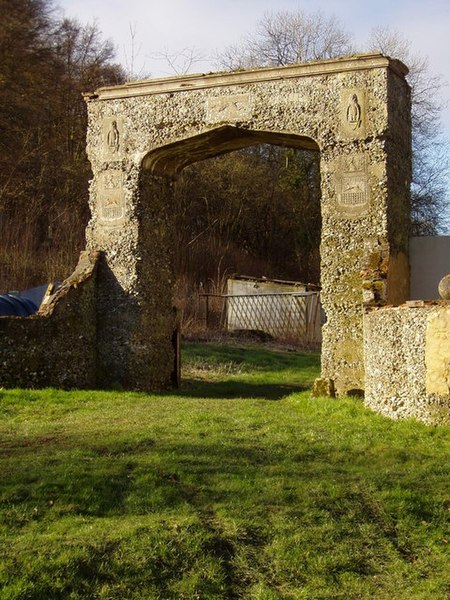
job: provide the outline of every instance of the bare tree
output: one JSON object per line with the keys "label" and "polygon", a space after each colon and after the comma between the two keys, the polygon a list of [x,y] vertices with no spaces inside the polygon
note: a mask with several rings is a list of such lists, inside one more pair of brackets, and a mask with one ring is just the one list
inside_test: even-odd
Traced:
{"label": "bare tree", "polygon": [[167,49],[163,51],[157,52],[152,55],[154,59],[162,61],[169,69],[168,74],[184,75],[192,71],[193,66],[205,60],[206,55],[197,48],[193,47],[186,47],[172,52]]}
{"label": "bare tree", "polygon": [[[387,28],[378,28],[373,30],[367,45],[368,49],[380,51],[384,54],[402,60],[410,69],[408,80],[412,90],[413,160],[412,206],[412,234],[434,234],[450,225],[448,216],[450,179],[449,146],[443,135],[440,117],[443,104],[441,94],[444,83],[441,77],[432,73],[427,59],[413,53],[409,42],[400,34]],[[294,63],[325,59],[348,54],[355,51],[351,44],[351,37],[341,26],[336,17],[326,17],[321,12],[309,13],[299,10],[267,13],[258,23],[255,32],[249,35],[241,44],[227,47],[218,57],[218,67],[229,69],[250,68],[258,66],[279,66]]]}
{"label": "bare tree", "polygon": [[412,101],[413,165],[413,179],[411,192],[412,204],[412,233],[418,235],[432,235],[450,225],[448,221],[450,174],[449,148],[448,141],[444,138],[440,116],[443,104],[442,97],[442,90],[445,84],[441,77],[432,73],[427,59],[414,53],[411,48],[411,43],[398,32],[387,28],[376,28],[371,32],[369,47],[380,51],[384,54],[401,60],[409,67],[408,81],[411,87]]}
{"label": "bare tree", "polygon": [[123,68],[114,63],[114,45],[103,37],[96,23],[84,25],[72,19],[58,20],[52,17],[53,0],[0,0],[3,18],[0,24],[0,172],[0,287],[23,287],[58,278],[72,268],[78,252],[84,243],[84,228],[88,215],[88,183],[91,173],[85,150],[87,115],[82,93],[105,85],[124,82]]}
{"label": "bare tree", "polygon": [[352,52],[351,37],[341,26],[338,20],[334,17],[328,17],[319,11],[311,14],[301,10],[294,11],[283,11],[266,13],[258,23],[255,34],[251,34],[240,45],[228,47],[218,58],[218,67],[229,69],[250,68],[258,66],[280,66],[292,63],[297,63],[331,58]]}
{"label": "bare tree", "polygon": [[137,42],[137,23],[129,23],[130,43],[129,49],[125,48],[124,47],[125,61],[126,81],[132,81],[141,80],[150,78],[151,74],[145,69],[145,62],[143,62],[137,70],[137,62],[140,57],[142,49],[142,44]]}

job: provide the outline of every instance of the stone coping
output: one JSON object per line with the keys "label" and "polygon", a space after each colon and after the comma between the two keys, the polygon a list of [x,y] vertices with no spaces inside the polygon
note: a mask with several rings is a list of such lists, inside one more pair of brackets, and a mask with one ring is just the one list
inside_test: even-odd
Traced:
{"label": "stone coping", "polygon": [[371,312],[382,310],[401,310],[415,308],[425,308],[434,306],[438,306],[445,307],[450,306],[450,300],[441,300],[438,299],[434,300],[409,300],[402,304],[396,306],[391,304],[378,306],[365,306],[364,308],[366,313]]}
{"label": "stone coping", "polygon": [[84,94],[85,101],[117,99],[155,94],[180,92],[190,90],[265,82],[294,78],[324,75],[347,71],[354,71],[381,68],[390,68],[401,77],[405,77],[408,73],[408,69],[401,61],[387,57],[380,53],[365,53],[333,59],[278,67],[264,67],[247,70],[227,71],[202,74],[191,74],[179,76],[172,76],[128,83],[122,85],[100,88],[96,91]]}

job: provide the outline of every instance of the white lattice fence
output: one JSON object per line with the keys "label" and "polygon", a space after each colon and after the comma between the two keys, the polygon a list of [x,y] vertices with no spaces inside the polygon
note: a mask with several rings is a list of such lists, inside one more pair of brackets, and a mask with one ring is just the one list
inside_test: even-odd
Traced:
{"label": "white lattice fence", "polygon": [[225,295],[227,307],[227,330],[258,330],[266,332],[277,338],[286,338],[319,343],[321,339],[320,326],[320,301],[318,292],[297,292],[293,293],[275,293],[232,295]]}

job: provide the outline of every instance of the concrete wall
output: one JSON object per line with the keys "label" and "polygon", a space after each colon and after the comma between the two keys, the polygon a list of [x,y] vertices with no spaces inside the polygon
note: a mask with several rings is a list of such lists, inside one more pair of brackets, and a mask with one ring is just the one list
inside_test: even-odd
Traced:
{"label": "concrete wall", "polygon": [[439,298],[438,285],[444,275],[450,274],[450,236],[424,236],[410,238],[410,247],[411,284],[410,299],[434,300]]}

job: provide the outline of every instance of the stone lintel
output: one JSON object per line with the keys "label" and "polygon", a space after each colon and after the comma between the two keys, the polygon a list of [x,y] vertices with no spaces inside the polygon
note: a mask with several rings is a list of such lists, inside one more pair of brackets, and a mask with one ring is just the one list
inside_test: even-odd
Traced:
{"label": "stone lintel", "polygon": [[201,89],[284,80],[293,78],[317,76],[330,74],[382,68],[390,68],[403,78],[408,72],[407,67],[397,59],[392,59],[379,53],[366,53],[341,58],[279,67],[266,67],[240,71],[197,74],[160,78],[145,81],[133,82],[118,86],[101,88],[93,93],[88,93],[84,95],[86,101],[118,99],[122,98],[197,90]]}

